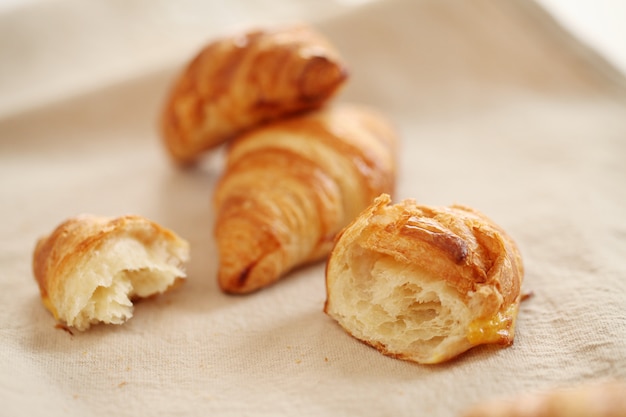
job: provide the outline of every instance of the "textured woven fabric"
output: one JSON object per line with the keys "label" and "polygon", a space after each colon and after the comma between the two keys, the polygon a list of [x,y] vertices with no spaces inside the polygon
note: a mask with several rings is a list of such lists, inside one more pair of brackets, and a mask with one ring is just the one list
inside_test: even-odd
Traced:
{"label": "textured woven fabric", "polygon": [[[440,366],[422,366],[389,358],[351,338],[322,312],[325,295],[323,262],[296,271],[276,285],[249,296],[224,296],[217,287],[211,194],[222,168],[221,152],[208,156],[197,170],[179,171],[167,159],[155,127],[164,92],[186,57],[166,42],[159,62],[137,55],[139,74],[86,89],[1,118],[0,123],[0,380],[0,415],[92,416],[181,415],[262,416],[324,415],[343,416],[453,416],[480,400],[609,378],[626,378],[626,130],[626,91],[623,77],[561,29],[536,5],[528,1],[388,0],[365,5],[314,22],[343,53],[352,70],[349,84],[337,99],[368,104],[390,116],[402,137],[396,199],[413,198],[426,205],[463,204],[479,209],[505,228],[520,246],[526,270],[524,289],[534,294],[520,306],[515,344],[508,348],[478,348]],[[122,326],[96,326],[87,332],[70,334],[56,327],[52,316],[44,309],[30,268],[35,240],[70,216],[85,212],[103,215],[140,214],[171,228],[191,242],[192,256],[187,283],[172,293],[137,304],[133,318]],[[101,23],[89,43],[103,45],[98,59],[106,58],[110,13],[97,14],[97,5],[115,3],[94,2],[92,20]],[[185,39],[189,51],[206,34],[199,31]],[[59,64],[45,76],[67,78]],[[181,15],[150,12],[154,21]],[[137,16],[149,3],[131,2]],[[154,33],[156,44],[168,33]]]}

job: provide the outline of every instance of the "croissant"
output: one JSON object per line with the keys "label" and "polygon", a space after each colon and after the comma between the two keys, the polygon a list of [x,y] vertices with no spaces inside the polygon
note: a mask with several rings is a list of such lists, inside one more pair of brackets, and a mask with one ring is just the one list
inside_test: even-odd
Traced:
{"label": "croissant", "polygon": [[328,259],[326,273],[327,296],[324,311],[355,338],[390,356],[419,363],[433,364],[448,360],[477,345],[493,343],[507,345],[513,343],[515,322],[518,310],[523,273],[521,256],[513,240],[499,227],[478,211],[463,206],[439,207],[421,206],[411,199],[392,205],[390,196],[383,194],[377,199],[340,233]]}
{"label": "croissant", "polygon": [[588,383],[561,389],[555,389],[544,392],[522,394],[510,399],[498,399],[475,405],[463,413],[462,417],[583,417],[626,417],[626,382],[614,380]]}
{"label": "croissant", "polygon": [[226,169],[215,190],[216,221],[214,231],[220,255],[218,281],[223,291],[233,293],[248,293],[274,283],[294,267],[326,257],[332,246],[335,235],[381,192],[393,192],[396,171],[395,152],[397,138],[389,122],[374,110],[354,105],[342,104],[275,122],[249,132],[230,143],[227,155]]}
{"label": "croissant", "polygon": [[134,314],[132,300],[162,293],[173,287],[186,276],[183,266],[189,260],[189,244],[173,232],[139,216],[128,215],[117,218],[82,215],[64,221],[49,235],[38,240],[33,255],[33,271],[40,290],[42,302],[58,321],[69,327],[82,331],[99,322],[115,324],[122,324]]}
{"label": "croissant", "polygon": [[301,24],[291,26],[257,30],[218,39],[207,45],[188,65],[174,83],[166,103],[161,119],[162,135],[171,156],[181,164],[192,164],[202,152],[218,145],[242,132],[263,122],[319,107],[337,92],[348,76],[346,67],[336,50],[323,36],[307,25]]}

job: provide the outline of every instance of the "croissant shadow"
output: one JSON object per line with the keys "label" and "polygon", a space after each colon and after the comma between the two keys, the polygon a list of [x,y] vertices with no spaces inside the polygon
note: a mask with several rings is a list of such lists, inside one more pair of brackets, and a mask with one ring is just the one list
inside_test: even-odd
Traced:
{"label": "croissant shadow", "polygon": [[[286,314],[274,320],[263,321],[263,329],[254,329],[233,338],[233,349],[227,354],[240,358],[259,358],[258,351],[263,350],[262,360],[245,362],[245,369],[253,375],[262,373],[272,369],[279,374],[294,365],[301,365],[303,373],[310,366],[324,378],[339,378],[348,381],[374,378],[378,380],[387,378],[391,381],[420,379],[430,375],[445,372],[452,368],[463,366],[483,360],[490,361],[503,349],[497,346],[478,346],[444,363],[433,365],[423,365],[386,356],[370,346],[350,336],[333,320],[323,312],[323,295],[318,302],[310,302],[304,309],[295,305],[281,307],[287,310],[301,310],[295,314]],[[231,371],[241,368],[242,364],[236,361],[226,361],[235,367]],[[304,302],[296,299],[293,303]]]}

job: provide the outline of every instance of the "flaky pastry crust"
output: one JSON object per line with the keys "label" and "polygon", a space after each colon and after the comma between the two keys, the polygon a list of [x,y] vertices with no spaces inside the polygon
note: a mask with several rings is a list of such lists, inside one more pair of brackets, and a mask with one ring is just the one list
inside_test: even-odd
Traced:
{"label": "flaky pastry crust", "polygon": [[170,154],[180,164],[192,164],[203,151],[210,149],[263,122],[319,107],[335,94],[347,78],[348,70],[336,50],[323,36],[308,25],[299,24],[290,26],[253,30],[248,32],[216,39],[205,47],[188,65],[174,83],[166,103],[161,119],[161,131]]}
{"label": "flaky pastry crust", "polygon": [[408,199],[392,206],[389,195],[382,195],[339,234],[327,264],[326,277],[327,298],[324,310],[354,337],[376,348],[387,355],[420,363],[439,363],[454,357],[476,345],[492,343],[507,345],[513,342],[515,321],[519,303],[523,272],[521,256],[513,240],[499,227],[478,211],[463,206],[427,207]]}
{"label": "flaky pastry crust", "polygon": [[216,209],[215,234],[220,254],[218,281],[223,291],[233,293],[247,293],[264,287],[276,281],[296,266],[321,259],[328,254],[336,234],[377,196],[382,192],[393,193],[396,168],[395,156],[396,136],[388,121],[376,111],[360,106],[343,104],[327,107],[321,110],[274,122],[239,137],[229,145],[226,169],[216,188],[214,199]]}
{"label": "flaky pastry crust", "polygon": [[99,322],[121,324],[132,316],[132,299],[144,298],[167,291],[186,276],[183,268],[189,257],[189,244],[173,232],[140,216],[130,215],[114,218],[86,215],[82,215],[67,220],[61,224],[49,235],[38,240],[33,255],[33,272],[39,286],[42,302],[60,323],[79,330],[87,330],[91,325]]}
{"label": "flaky pastry crust", "polygon": [[590,382],[564,388],[554,389],[542,392],[525,393],[508,399],[496,399],[475,405],[463,413],[461,417],[598,417],[626,417],[626,382],[617,380],[606,380],[608,381]]}

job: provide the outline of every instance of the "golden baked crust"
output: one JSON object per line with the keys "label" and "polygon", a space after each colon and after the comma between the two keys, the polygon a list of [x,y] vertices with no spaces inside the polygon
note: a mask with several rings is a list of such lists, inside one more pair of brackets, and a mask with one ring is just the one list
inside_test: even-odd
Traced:
{"label": "golden baked crust", "polygon": [[353,336],[390,356],[422,363],[437,363],[450,359],[476,345],[491,343],[506,345],[512,343],[523,275],[521,256],[513,240],[487,217],[471,208],[456,205],[449,207],[426,207],[408,199],[392,206],[389,195],[382,195],[339,234],[328,261],[326,273],[327,298],[324,310]]}
{"label": "golden baked crust", "polygon": [[328,254],[336,234],[380,193],[393,191],[395,179],[395,158],[396,136],[388,122],[378,113],[365,107],[343,104],[275,122],[251,131],[230,143],[226,169],[215,190],[214,200],[217,213],[215,227],[215,234],[220,254],[218,281],[225,292],[242,293],[251,292],[274,282],[294,267],[323,258]]}
{"label": "golden baked crust", "polygon": [[206,46],[188,65],[173,85],[161,118],[162,135],[172,157],[181,164],[192,163],[200,153],[216,146],[242,132],[263,122],[299,112],[318,108],[336,93],[347,77],[347,70],[336,50],[323,36],[307,25],[299,25],[255,30],[215,40]]}
{"label": "golden baked crust", "polygon": [[599,382],[587,383],[567,388],[549,390],[545,392],[527,393],[508,399],[498,399],[475,405],[463,413],[461,417],[598,417],[626,417],[626,385],[625,381],[609,380]]}
{"label": "golden baked crust", "polygon": [[33,255],[33,272],[39,286],[42,302],[58,321],[80,330],[85,330],[92,324],[100,322],[120,324],[132,316],[132,299],[148,297],[168,290],[186,276],[182,266],[189,258],[189,244],[173,232],[140,216],[129,215],[116,218],[82,215],[67,220],[61,224],[49,235],[38,240]]}

